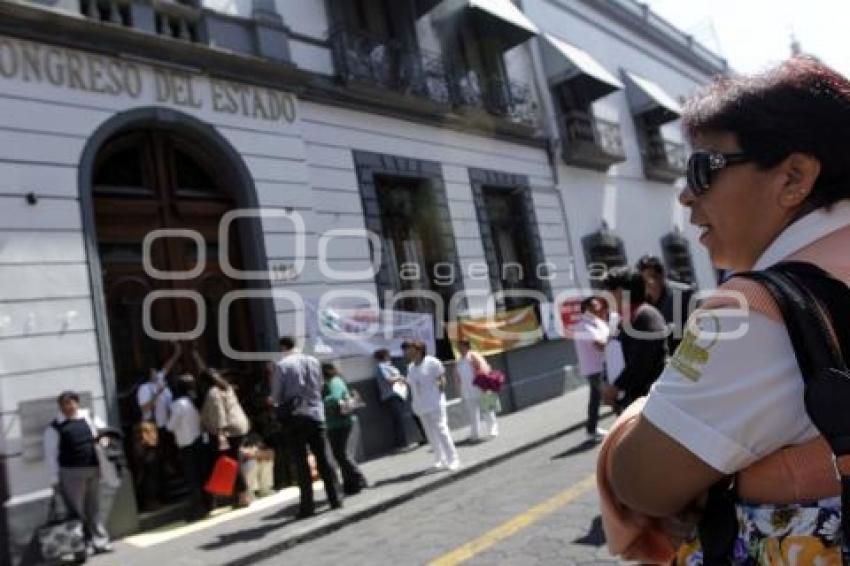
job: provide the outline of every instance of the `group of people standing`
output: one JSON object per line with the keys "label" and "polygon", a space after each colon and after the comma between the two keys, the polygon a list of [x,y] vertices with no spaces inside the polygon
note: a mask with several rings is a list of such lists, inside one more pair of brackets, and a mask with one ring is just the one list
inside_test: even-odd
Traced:
{"label": "group of people standing", "polygon": [[[187,520],[205,517],[215,506],[215,499],[205,488],[217,459],[225,455],[239,464],[233,491],[234,506],[248,506],[255,494],[271,493],[272,483],[270,469],[276,458],[267,456],[273,449],[285,451],[286,465],[294,468],[301,497],[296,518],[312,517],[316,509],[313,493],[314,470],[309,458],[312,454],[317,475],[322,478],[328,504],[334,509],[342,507],[344,497],[358,493],[369,484],[349,451],[349,440],[356,421],[359,396],[351,391],[335,364],[301,352],[292,337],[280,338],[280,359],[267,365],[267,396],[262,404],[284,431],[282,443],[270,446],[254,429],[227,374],[208,366],[193,346],[190,353],[199,374],[170,375],[183,354],[183,345],[175,343],[170,356],[159,369],[151,369],[134,394],[140,417],[131,443],[138,489],[137,498],[143,509],[161,496],[169,467],[179,462],[183,484],[189,495]],[[393,417],[396,446],[408,449],[405,421],[411,407],[423,439],[432,447],[435,469],[455,471],[462,465],[450,433],[446,409],[447,370],[440,359],[428,354],[425,342],[411,341],[402,344],[407,371],[404,376],[393,364],[388,350],[375,351],[379,395]],[[83,521],[92,552],[111,549],[99,503],[103,469],[96,453],[102,425],[95,422],[86,410],[79,408],[79,395],[67,391],[59,397],[60,414],[45,431],[47,462],[57,493],[64,497],[71,511]],[[500,411],[498,394],[480,389],[474,384],[476,375],[491,372],[486,360],[462,339],[452,379],[470,419],[471,442],[498,435],[496,412]]]}
{"label": "group of people standing", "polygon": [[623,267],[610,269],[600,286],[608,293],[586,297],[581,304],[581,318],[572,330],[575,341],[579,371],[588,382],[590,390],[586,428],[589,440],[600,441],[607,432],[598,426],[600,406],[603,402],[619,413],[636,399],[645,396],[663,370],[667,358],[676,348],[681,340],[684,322],[688,317],[693,289],[683,284],[667,280],[662,262],[656,256],[643,256],[634,269]]}
{"label": "group of people standing", "polygon": [[[406,430],[406,418],[409,403],[416,424],[424,440],[429,443],[435,456],[434,468],[454,471],[460,467],[460,460],[448,426],[446,391],[448,380],[446,368],[437,357],[427,354],[426,344],[420,340],[402,342],[401,348],[407,365],[406,377],[393,363],[389,351],[385,349],[377,350],[374,354],[376,365],[375,377],[380,397],[392,417],[396,448],[402,450],[410,448]],[[473,350],[468,340],[462,339],[457,342],[458,355],[452,375],[453,384],[463,403],[470,425],[469,441],[473,443],[498,436],[496,413],[501,410],[498,395],[491,391],[484,391],[475,385],[475,376],[482,373],[489,373],[491,369],[485,358]]]}

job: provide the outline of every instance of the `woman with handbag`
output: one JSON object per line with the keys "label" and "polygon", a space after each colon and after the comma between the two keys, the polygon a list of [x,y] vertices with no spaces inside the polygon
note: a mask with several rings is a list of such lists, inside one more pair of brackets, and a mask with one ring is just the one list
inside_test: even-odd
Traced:
{"label": "woman with handbag", "polygon": [[104,456],[98,453],[98,428],[102,423],[90,415],[89,411],[79,407],[80,401],[79,395],[72,391],[65,391],[57,397],[60,413],[44,431],[45,462],[54,492],[61,494],[67,508],[83,523],[87,554],[92,554],[112,551],[109,535],[102,521],[101,506],[101,482],[107,479],[101,469]]}
{"label": "woman with handbag", "polygon": [[338,370],[333,363],[323,363],[321,367],[324,379],[323,396],[328,437],[332,452],[342,474],[343,482],[343,490],[346,495],[353,495],[359,492],[368,485],[367,481],[352,458],[348,446],[348,442],[356,417],[353,412],[364,405],[356,393],[352,394]]}
{"label": "woman with handbag", "polygon": [[[455,386],[459,392],[465,406],[470,424],[470,442],[479,442],[485,437],[496,437],[498,433],[498,425],[496,421],[496,412],[500,410],[498,395],[491,391],[481,389],[475,384],[476,376],[490,373],[491,369],[485,358],[480,354],[472,349],[469,340],[463,339],[458,342],[458,351],[459,355],[456,361],[454,374]],[[485,421],[483,431],[481,425],[482,412]]]}
{"label": "woman with handbag", "polygon": [[[245,437],[250,431],[250,423],[239,401],[234,388],[217,370],[206,366],[197,351],[192,352],[201,370],[201,388],[206,391],[201,409],[201,422],[204,430],[209,434],[212,446],[218,456],[225,455],[239,462],[239,450]],[[236,507],[245,507],[251,503],[244,477],[240,472],[236,477],[235,487]]]}

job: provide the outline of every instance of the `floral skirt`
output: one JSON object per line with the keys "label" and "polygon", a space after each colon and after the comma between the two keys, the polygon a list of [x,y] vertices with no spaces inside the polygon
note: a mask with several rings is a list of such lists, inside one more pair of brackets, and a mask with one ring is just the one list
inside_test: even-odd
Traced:
{"label": "floral skirt", "polygon": [[[732,565],[741,566],[840,566],[842,562],[842,540],[840,498],[834,498],[810,504],[776,505],[739,504],[736,508],[739,527],[738,537],[734,547]],[[698,539],[683,545],[678,552],[675,564],[683,566],[702,566],[703,558]]]}

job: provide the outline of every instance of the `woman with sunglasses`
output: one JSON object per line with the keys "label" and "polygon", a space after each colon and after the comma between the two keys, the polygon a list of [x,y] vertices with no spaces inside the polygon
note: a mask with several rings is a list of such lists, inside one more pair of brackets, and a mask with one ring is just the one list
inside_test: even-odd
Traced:
{"label": "woman with sunglasses", "polygon": [[[654,559],[673,557],[675,548],[682,564],[841,564],[841,491],[829,450],[820,450],[823,443],[804,406],[803,381],[792,345],[777,306],[763,287],[748,279],[731,277],[719,290],[737,292],[750,305],[746,316],[730,317],[732,303],[717,296],[708,298],[691,319],[683,341],[641,408],[633,406],[612,432],[602,450],[600,488],[611,550],[624,554],[635,539],[625,540],[630,513],[661,519],[650,524],[666,526],[667,548],[656,538],[641,550],[655,550]],[[762,75],[720,78],[687,104],[682,122],[693,149],[687,168],[688,184],[679,197],[716,267],[736,273],[761,270],[787,259],[811,262],[846,283],[850,276],[850,81],[813,58],[797,57]],[[707,493],[715,486],[735,505],[728,554],[718,562],[707,558],[716,539],[703,529],[705,557],[696,536],[698,519],[710,517],[699,526],[713,527],[714,508],[706,510]],[[787,480],[774,487],[759,483],[768,470]],[[817,481],[799,481],[800,477],[821,478]]]}

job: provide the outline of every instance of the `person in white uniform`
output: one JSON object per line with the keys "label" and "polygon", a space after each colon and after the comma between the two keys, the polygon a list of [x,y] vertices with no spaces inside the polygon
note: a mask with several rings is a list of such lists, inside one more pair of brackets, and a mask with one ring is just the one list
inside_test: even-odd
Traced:
{"label": "person in white uniform", "polygon": [[[489,373],[490,369],[489,365],[484,357],[472,349],[469,340],[459,340],[458,345],[459,358],[457,358],[454,372],[455,386],[459,392],[467,413],[470,424],[470,441],[477,442],[486,436],[494,437],[498,435],[498,427],[495,411],[489,406],[487,411],[482,411],[482,391],[474,383],[475,376],[479,373]],[[482,431],[481,421],[483,416],[485,423]]]}
{"label": "person in white uniform", "polygon": [[427,355],[425,343],[418,340],[401,344],[409,364],[407,376],[407,380],[412,392],[412,409],[421,419],[429,442],[435,455],[435,469],[457,470],[460,466],[460,461],[448,427],[444,389],[445,385],[445,369],[441,361],[433,356]]}

